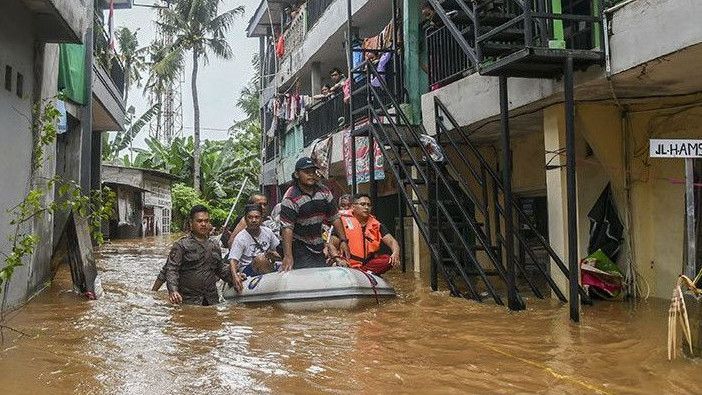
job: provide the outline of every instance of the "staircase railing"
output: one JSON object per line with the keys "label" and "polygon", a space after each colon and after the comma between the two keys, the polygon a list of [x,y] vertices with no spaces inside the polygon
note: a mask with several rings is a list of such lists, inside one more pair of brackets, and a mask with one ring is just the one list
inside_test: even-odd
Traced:
{"label": "staircase railing", "polygon": [[[453,0],[449,2],[443,2],[439,0],[428,0],[440,20],[472,63],[476,64],[479,72],[482,65],[508,56],[527,48],[586,50],[598,49],[601,45],[601,18],[598,12],[603,9],[603,0],[563,0],[559,2],[553,2],[549,0]],[[467,19],[469,26],[460,26],[453,19],[460,14],[462,22]]]}
{"label": "staircase railing", "polygon": [[[507,284],[505,267],[497,256],[487,236],[480,227],[479,223],[466,210],[463,203],[451,186],[439,163],[435,162],[419,136],[427,132],[420,126],[413,126],[398,104],[380,75],[371,62],[365,62],[355,69],[355,73],[365,69],[366,81],[373,79],[379,82],[375,85],[368,83],[358,89],[354,90],[354,94],[363,93],[367,95],[369,104],[355,111],[367,112],[369,121],[366,129],[371,140],[379,141],[382,153],[392,164],[391,169],[401,186],[400,191],[408,205],[422,236],[428,244],[433,260],[432,265],[437,265],[445,275],[453,292],[457,293],[457,287],[452,282],[447,268],[442,259],[442,251],[446,252],[454,263],[453,267],[468,286],[467,294],[474,299],[481,299],[468,273],[456,254],[455,247],[449,242],[449,238],[456,240],[464,255],[485,285],[488,293],[496,303],[503,304],[501,299],[473,250],[474,246],[468,243],[457,222],[467,225],[495,269],[495,273]],[[436,185],[449,193],[430,203],[423,195],[420,185],[429,187]],[[458,218],[454,218],[455,214],[451,214],[445,202],[451,202],[453,206],[458,208]],[[439,225],[432,231],[427,224],[427,219],[430,224],[448,224],[448,231]],[[405,183],[416,197],[411,196],[405,189]],[[423,211],[425,218],[419,213],[418,207]],[[515,292],[516,297],[520,299],[519,294]],[[424,158],[419,160],[418,154]],[[420,178],[415,179],[413,173]]]}
{"label": "staircase railing", "polygon": [[[515,218],[505,218],[505,209],[500,203],[500,197],[504,204],[510,204],[517,218],[519,223],[526,226],[536,237],[537,244],[545,250],[550,258],[568,279],[569,271],[564,262],[541,233],[537,230],[536,226],[521,208],[516,201],[504,202],[503,187],[501,179],[480,152],[475,144],[471,141],[455,119],[438,97],[434,97],[434,102],[437,132],[437,136],[445,141],[457,154],[458,159],[471,170],[470,173],[478,184],[487,192],[485,187],[488,182],[493,185],[493,204],[495,212],[495,223],[499,224],[502,217],[506,226],[514,226]],[[543,267],[539,264],[532,247],[528,243],[526,239],[516,228],[513,233],[519,243],[535,264],[539,272],[547,282],[549,286],[560,300],[567,301],[566,297]],[[467,151],[477,160],[480,171],[478,176],[473,163],[466,156]],[[590,298],[581,286],[579,292],[584,302],[589,303]],[[483,210],[487,213],[487,199],[483,199]],[[522,272],[527,277],[522,263],[516,265]],[[460,136],[460,142],[453,138],[453,134]],[[496,229],[496,237],[500,238],[500,230]],[[450,126],[445,125],[444,120],[448,121]],[[460,147],[467,147],[466,151]],[[504,239],[500,240],[504,243]]]}

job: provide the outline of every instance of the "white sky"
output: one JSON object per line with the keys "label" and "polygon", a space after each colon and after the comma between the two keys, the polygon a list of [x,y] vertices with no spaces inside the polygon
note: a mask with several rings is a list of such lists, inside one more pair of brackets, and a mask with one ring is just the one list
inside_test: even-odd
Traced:
{"label": "white sky", "polygon": [[[252,76],[251,58],[258,50],[258,38],[246,38],[245,29],[248,22],[261,0],[223,0],[220,12],[242,5],[245,7],[245,14],[235,20],[228,34],[228,41],[234,52],[234,58],[225,61],[211,57],[206,67],[201,62],[198,72],[198,93],[200,108],[200,121],[203,139],[219,140],[227,138],[227,130],[235,121],[244,117],[243,112],[235,106],[240,91]],[[155,10],[142,7],[134,7],[129,10],[115,10],[115,28],[125,26],[132,30],[139,29],[138,36],[140,46],[147,46],[155,36],[155,24],[151,21],[155,16]],[[192,98],[190,85],[192,68],[191,56],[186,56],[185,84],[183,84],[183,113],[184,135],[192,134],[193,118]],[[127,106],[135,106],[137,117],[149,108],[148,98],[143,94],[143,88],[134,88],[130,90]],[[135,146],[145,148],[144,138],[148,136],[148,125],[141,132],[134,141]],[[135,0],[135,3],[151,4],[153,0]],[[145,81],[147,75],[143,75]]]}

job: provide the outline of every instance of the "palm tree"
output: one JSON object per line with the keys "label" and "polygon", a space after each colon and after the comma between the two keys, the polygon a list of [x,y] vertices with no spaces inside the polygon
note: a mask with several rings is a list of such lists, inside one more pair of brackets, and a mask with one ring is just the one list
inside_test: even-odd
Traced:
{"label": "palm tree", "polygon": [[218,10],[221,0],[177,0],[173,8],[164,10],[158,24],[164,34],[171,34],[174,38],[171,52],[178,53],[192,51],[193,68],[191,77],[194,117],[194,159],[193,186],[196,190],[200,191],[200,114],[197,87],[197,78],[200,59],[207,65],[209,54],[213,54],[217,57],[224,59],[230,59],[233,55],[231,48],[225,40],[225,35],[237,15],[243,14],[244,8],[240,6],[218,15]]}
{"label": "palm tree", "polygon": [[121,27],[116,31],[116,35],[118,50],[118,57],[123,64],[125,73],[123,98],[126,104],[128,98],[129,90],[134,83],[139,88],[141,85],[141,74],[146,68],[145,54],[148,49],[147,47],[139,48],[137,33],[139,29],[132,31],[125,27]]}
{"label": "palm tree", "polygon": [[162,118],[163,96],[166,91],[173,82],[179,75],[183,67],[183,55],[181,51],[171,51],[169,46],[165,44],[162,40],[154,40],[148,48],[148,54],[149,60],[147,64],[149,73],[144,88],[144,93],[149,93],[155,98],[154,103],[160,106],[157,116],[156,129],[157,136],[160,136],[162,122]]}

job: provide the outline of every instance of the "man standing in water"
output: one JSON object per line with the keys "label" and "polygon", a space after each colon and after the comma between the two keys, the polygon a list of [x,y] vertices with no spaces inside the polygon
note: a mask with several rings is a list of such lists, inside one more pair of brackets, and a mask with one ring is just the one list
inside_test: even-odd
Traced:
{"label": "man standing in water", "polygon": [[328,266],[324,253],[325,242],[322,237],[322,225],[325,221],[333,225],[340,240],[340,249],[342,256],[349,258],[349,251],[345,234],[333,196],[329,189],[319,184],[318,167],[310,157],[303,157],[297,161],[293,175],[294,183],[287,191],[281,205],[280,219],[282,226],[282,234],[284,255],[282,267],[285,271],[302,268]]}
{"label": "man standing in water", "polygon": [[220,247],[208,237],[211,226],[208,209],[201,205],[195,205],[190,212],[190,233],[173,244],[167,261],[165,277],[170,301],[175,304],[181,303],[207,306],[219,303],[219,297],[216,287],[216,283],[220,278],[233,285],[237,292],[241,292],[241,279],[238,275],[233,277],[228,265],[221,257]]}

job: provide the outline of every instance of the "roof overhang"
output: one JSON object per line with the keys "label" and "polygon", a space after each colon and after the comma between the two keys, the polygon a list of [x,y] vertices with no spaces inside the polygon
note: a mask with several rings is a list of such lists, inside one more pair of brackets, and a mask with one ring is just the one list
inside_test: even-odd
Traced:
{"label": "roof overhang", "polygon": [[247,37],[254,37],[269,36],[271,28],[279,26],[283,10],[288,6],[295,3],[295,0],[262,0],[250,20],[246,30]]}

